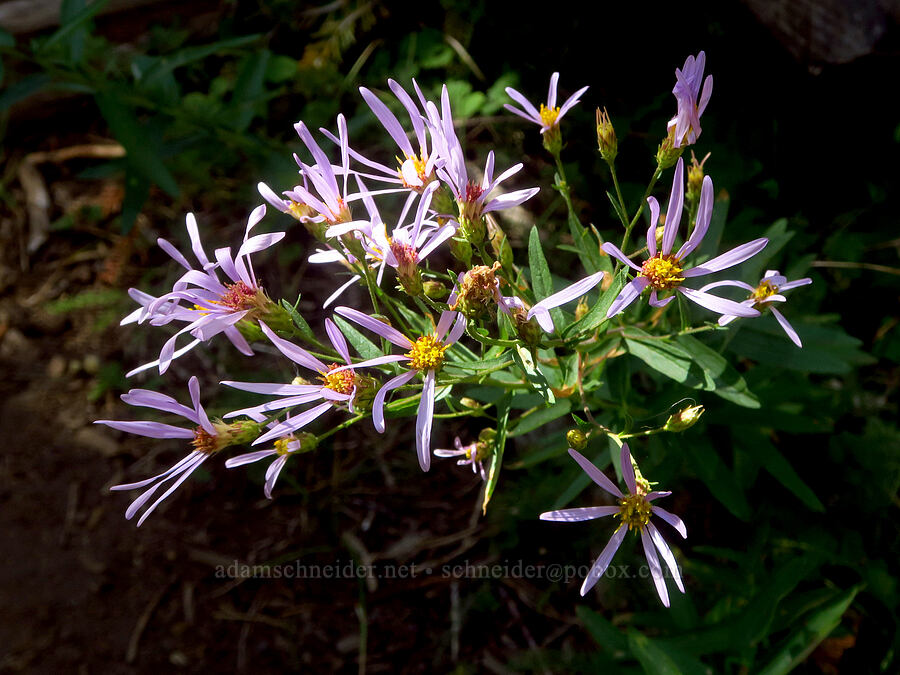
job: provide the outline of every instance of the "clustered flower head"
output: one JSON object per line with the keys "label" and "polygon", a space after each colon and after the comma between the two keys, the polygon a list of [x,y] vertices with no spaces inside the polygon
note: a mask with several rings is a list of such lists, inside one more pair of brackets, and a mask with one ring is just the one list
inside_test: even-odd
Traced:
{"label": "clustered flower head", "polygon": [[[251,341],[266,345],[260,351],[287,358],[294,373],[271,382],[223,380],[223,386],[267,398],[211,418],[201,404],[198,376],[188,379],[191,406],[147,389],[133,389],[121,397],[125,403],[183,417],[188,427],[153,421],[97,420],[112,429],[153,438],[188,441],[189,453],[167,470],[146,480],[113,486],[111,490],[143,490],[125,512],[128,519],[144,508],[138,526],[207,459],[235,445],[253,447],[224,461],[227,469],[269,460],[262,492],[271,500],[276,481],[291,458],[296,465],[327,438],[368,417],[378,433],[385,433],[387,417],[416,414],[415,445],[419,468],[428,472],[432,455],[455,459],[483,480],[485,508],[496,485],[507,437],[539,407],[512,419],[514,394],[539,391],[548,403],[575,390],[573,382],[551,388],[542,370],[568,361],[562,354],[546,357],[591,336],[580,332],[555,341],[543,333],[555,330],[550,311],[582,297],[575,319],[596,316],[592,328],[632,306],[649,289],[648,305],[661,311],[678,295],[720,315],[718,326],[770,310],[798,347],[801,339],[773,304],[786,301],[783,292],[812,282],[809,278],[790,282],[771,269],[755,287],[738,279],[716,280],[697,290],[690,280],[731,269],[763,250],[768,240],[756,239],[710,259],[697,256],[713,216],[713,181],[695,160],[688,178],[689,230],[681,232],[686,177],[680,150],[700,138],[700,117],[709,102],[713,79],[703,77],[706,56],[701,52],[676,72],[677,115],[670,121],[651,189],[664,168],[675,166],[664,225],[656,197],[647,197],[646,251],[626,252],[627,239],[645,206],[641,203],[619,246],[603,242],[602,251],[619,262],[613,275],[611,263],[554,294],[546,261],[529,247],[529,274],[516,266],[509,238],[491,214],[521,205],[538,193],[537,186],[500,191],[524,167],[521,162],[495,172],[496,152],[488,151],[481,175],[469,164],[456,128],[446,85],[436,102],[428,99],[414,80],[411,94],[394,80],[387,81],[391,96],[362,87],[361,96],[389,139],[386,159],[374,159],[351,146],[346,117],[337,115],[336,130],[318,129],[326,144],[302,121],[294,125],[305,155],[294,155],[299,178],[280,192],[261,182],[256,186],[265,203],[305,226],[318,242],[308,261],[342,280],[322,306],[323,311],[354,284],[367,290],[369,306],[337,306],[323,324],[328,343],[321,342],[295,305],[271,301],[249,258],[281,242],[289,233],[250,234],[266,216],[266,204],[252,210],[237,253],[226,246],[206,255],[194,214],[187,215],[187,232],[196,265],[164,238],[158,245],[186,271],[159,298],[134,288],[128,292],[140,306],[121,322],[156,325],[183,324],[163,345],[159,358],[130,372],[129,376],[154,367],[164,374],[175,359],[222,333],[245,355],[254,356]],[[567,435],[571,456],[617,503],[542,513],[542,520],[569,522],[612,516],[617,526],[581,587],[582,596],[597,583],[630,530],[639,534],[659,597],[669,605],[661,558],[681,593],[685,591],[678,565],[654,518],[661,519],[686,538],[683,521],[655,504],[669,493],[655,490],[641,475],[626,444],[620,452],[625,493],[577,451],[587,448],[594,430],[584,421]],[[546,101],[537,108],[511,87],[509,111],[535,124],[563,176],[561,122],[589,88],[584,86],[557,107],[559,73],[552,73]],[[453,448],[431,448],[437,401],[451,410],[436,417],[487,416],[495,422],[465,446],[457,435]],[[608,112],[597,110],[598,149],[612,171],[619,148]],[[694,403],[672,415],[656,432],[680,433],[696,425],[705,408]],[[599,312],[582,299],[599,284],[605,294],[615,278],[620,280]],[[709,292],[727,286],[748,292],[747,299],[733,300]],[[501,388],[501,396],[476,400],[475,388]],[[578,382],[584,401],[597,390],[585,386],[579,369]],[[573,210],[568,222],[575,235],[581,227]],[[573,209],[564,178],[556,185]],[[337,421],[329,431],[317,433],[324,420]],[[180,347],[175,344],[185,333],[193,340]],[[611,438],[622,440],[610,430],[591,422]],[[439,269],[452,255],[454,268]],[[601,358],[622,355],[614,349]]]}

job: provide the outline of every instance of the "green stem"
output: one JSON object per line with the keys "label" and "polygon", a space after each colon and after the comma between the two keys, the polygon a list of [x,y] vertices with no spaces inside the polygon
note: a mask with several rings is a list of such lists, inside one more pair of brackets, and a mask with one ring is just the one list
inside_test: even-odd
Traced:
{"label": "green stem", "polygon": [[368,415],[359,414],[354,417],[347,420],[321,435],[317,436],[317,442],[320,442],[338,432],[351,426]]}
{"label": "green stem", "polygon": [[[634,216],[627,226],[620,246],[620,250],[627,255],[625,246],[626,247],[632,230],[636,224],[642,213],[648,197],[649,197],[656,183],[662,174],[662,169],[657,167],[646,189]],[[615,270],[617,273],[622,263],[617,262]]]}
{"label": "green stem", "polygon": [[614,161],[607,161],[608,164],[618,200],[619,204],[619,215],[623,225],[628,229],[627,212],[623,197],[617,177],[617,175],[614,164]]}

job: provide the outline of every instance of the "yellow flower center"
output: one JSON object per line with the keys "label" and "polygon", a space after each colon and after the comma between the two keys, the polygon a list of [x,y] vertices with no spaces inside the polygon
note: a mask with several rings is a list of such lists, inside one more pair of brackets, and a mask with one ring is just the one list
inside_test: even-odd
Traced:
{"label": "yellow flower center", "polygon": [[318,379],[323,381],[325,387],[338,393],[349,395],[353,390],[355,382],[355,374],[352,368],[336,372],[333,371],[340,366],[337,364],[331,364],[328,373]]}
{"label": "yellow flower center", "polygon": [[406,160],[412,161],[413,166],[419,178],[423,184],[422,186],[412,186],[408,184],[403,175],[402,166],[406,161],[396,156],[397,163],[401,166],[398,170],[399,176],[403,182],[403,187],[419,190],[430,181],[428,176],[425,172],[428,158],[426,154],[420,158],[414,154],[407,154]]}
{"label": "yellow flower center", "polygon": [[761,282],[757,288],[752,292],[750,297],[757,303],[766,299],[777,293],[778,287],[767,280]]}
{"label": "yellow flower center", "polygon": [[559,115],[560,109],[559,107],[548,108],[542,102],[539,112],[540,118],[544,126],[550,127],[555,126]]}
{"label": "yellow flower center", "polygon": [[665,290],[672,289],[680,285],[686,279],[680,276],[683,270],[678,259],[673,255],[666,255],[660,254],[647,260],[643,263],[640,275],[646,277],[649,281],[651,286],[657,290]]}
{"label": "yellow flower center", "polygon": [[622,524],[627,524],[629,530],[636,528],[641,532],[644,526],[649,522],[652,508],[650,503],[645,500],[643,494],[636,494],[634,495],[628,495],[620,500],[620,511],[614,516],[621,519]]}
{"label": "yellow flower center", "polygon": [[274,448],[278,455],[285,455],[290,453],[289,443],[294,440],[293,436],[286,437],[277,439],[274,443]]}
{"label": "yellow flower center", "polygon": [[410,358],[410,364],[413,369],[421,371],[438,371],[442,366],[444,360],[444,356],[447,346],[443,344],[432,335],[419,337],[405,356]]}

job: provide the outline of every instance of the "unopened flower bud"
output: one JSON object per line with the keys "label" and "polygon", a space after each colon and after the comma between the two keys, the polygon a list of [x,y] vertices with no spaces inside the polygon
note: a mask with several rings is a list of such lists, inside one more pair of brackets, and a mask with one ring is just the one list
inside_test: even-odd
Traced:
{"label": "unopened flower bud", "polygon": [[518,337],[527,345],[533,347],[539,344],[543,335],[543,331],[535,319],[528,319],[526,310],[517,306],[511,312],[512,319],[517,332]]}
{"label": "unopened flower bud", "polygon": [[318,439],[314,434],[307,432],[294,432],[293,435],[294,439],[299,442],[299,449],[295,452],[303,453],[310,452],[316,449],[318,445]]}
{"label": "unopened flower bud", "polygon": [[496,439],[497,432],[494,428],[485,428],[481,430],[478,436],[478,440],[484,442],[492,442]]}
{"label": "unopened flower bud", "polygon": [[614,161],[617,155],[617,140],[614,128],[605,108],[602,112],[598,107],[596,112],[598,145],[601,156],[606,162],[611,163]]}
{"label": "unopened flower bud", "polygon": [[294,385],[309,385],[312,383],[301,376],[297,376],[292,379],[291,384]]}
{"label": "unopened flower bud", "polygon": [[472,251],[472,247],[465,239],[459,238],[455,236],[449,239],[449,245],[450,251],[454,258],[460,261],[467,267],[471,267]]}
{"label": "unopened flower bud", "polygon": [[356,237],[354,232],[349,232],[339,237],[340,240],[344,247],[358,260],[365,260],[366,252],[360,240]]}
{"label": "unopened flower bud", "polygon": [[574,427],[567,432],[566,437],[569,447],[577,451],[583,450],[587,445],[587,438],[584,432]]}
{"label": "unopened flower bud", "polygon": [[699,203],[704,176],[704,163],[710,156],[709,152],[699,164],[696,157],[692,149],[691,154],[691,163],[687,169],[687,188],[685,196],[691,212],[693,212],[696,207]]}
{"label": "unopened flower bud", "polygon": [[683,153],[684,147],[675,147],[674,127],[672,127],[666,137],[659,146],[657,153],[657,161],[659,169],[667,169],[675,165],[675,164]]}
{"label": "unopened flower bud", "polygon": [[552,155],[555,156],[561,152],[563,144],[561,132],[560,128],[558,124],[555,124],[543,133],[542,138],[544,148]]}
{"label": "unopened flower bud", "polygon": [[260,435],[262,428],[261,424],[249,420],[229,423],[221,421],[214,421],[213,425],[217,433],[215,440],[216,450],[235,445],[241,445],[250,443]]}
{"label": "unopened flower bud", "polygon": [[575,308],[575,316],[576,320],[582,319],[588,312],[590,308],[584,296],[579,299],[579,301]]}
{"label": "unopened flower bud", "polygon": [[685,431],[694,425],[706,410],[701,405],[687,407],[670,416],[663,428],[666,431],[676,433]]}
{"label": "unopened flower bud", "polygon": [[481,408],[481,404],[477,401],[471,398],[467,397],[463,397],[459,402],[462,406],[471,409]]}
{"label": "unopened flower bud", "polygon": [[440,216],[451,217],[455,212],[456,205],[452,194],[446,186],[442,184],[440,188],[436,189],[433,193],[431,205],[433,210]]}
{"label": "unopened flower bud", "polygon": [[440,282],[432,280],[423,281],[423,290],[426,297],[437,300],[442,299],[448,295],[448,289]]}

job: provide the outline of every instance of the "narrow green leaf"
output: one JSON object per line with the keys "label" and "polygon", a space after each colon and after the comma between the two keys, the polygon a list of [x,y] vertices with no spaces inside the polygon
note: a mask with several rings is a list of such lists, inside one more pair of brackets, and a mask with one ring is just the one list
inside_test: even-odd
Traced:
{"label": "narrow green leaf", "polygon": [[724,463],[714,448],[705,440],[699,439],[685,446],[685,451],[691,459],[691,464],[697,473],[698,477],[704,482],[714,497],[719,501],[736,517],[742,520],[749,520],[751,516],[751,510],[744,494],[730,469]]}
{"label": "narrow green leaf", "polygon": [[95,0],[78,11],[71,14],[66,22],[54,33],[41,43],[37,51],[38,53],[45,52],[51,47],[57,44],[62,44],[72,34],[83,27],[86,22],[88,21],[100,11],[108,4],[108,0]]}
{"label": "narrow green leaf", "polygon": [[476,375],[485,371],[492,371],[496,369],[500,369],[508,365],[512,365],[513,361],[509,354],[491,359],[472,361],[449,361],[445,362],[444,372],[456,376]]}
{"label": "narrow green leaf", "polygon": [[545,376],[537,367],[531,353],[525,347],[517,346],[511,353],[516,364],[523,371],[530,386],[540,393],[547,403],[552,405],[555,401],[555,397]]}
{"label": "narrow green leaf", "polygon": [[610,307],[624,285],[627,277],[627,269],[623,268],[606,291],[602,292],[594,306],[579,320],[567,327],[563,332],[565,338],[586,332],[593,331],[603,326],[608,320],[606,315]]}
{"label": "narrow green leaf", "polygon": [[577,605],[576,614],[590,635],[601,648],[612,653],[619,652],[625,652],[628,648],[626,636],[603,616],[599,613],[583,605]]}
{"label": "narrow green leaf", "polygon": [[246,130],[253,118],[259,112],[259,102],[264,90],[264,82],[266,71],[272,53],[268,48],[253,52],[243,58],[228,108],[231,127],[238,132]]}
{"label": "narrow green leaf", "polygon": [[283,299],[280,301],[282,306],[290,316],[294,324],[302,336],[308,339],[315,340],[315,336],[311,328],[308,323],[296,309],[296,305],[299,303],[300,297],[298,296],[297,302],[293,305]]}
{"label": "narrow green leaf", "polygon": [[495,444],[484,495],[483,508],[483,514],[486,514],[487,507],[496,487],[502,463],[507,435],[507,427],[512,397],[512,392],[506,392],[497,404],[497,433]]}
{"label": "narrow green leaf", "polygon": [[158,185],[172,197],[177,197],[180,191],[177,183],[158,154],[158,148],[147,137],[146,131],[139,123],[132,109],[124,105],[111,93],[98,93],[95,98],[100,111],[117,140],[126,148],[126,164],[145,179]]}
{"label": "narrow green leaf", "polygon": [[339,316],[335,315],[333,319],[350,343],[364,359],[376,358],[384,355],[383,351],[360,332],[350,323]]}
{"label": "narrow green leaf", "polygon": [[734,437],[736,444],[762,464],[765,469],[769,473],[809,508],[814,511],[825,512],[825,507],[813,491],[799,476],[788,461],[770,441],[759,433],[748,437],[745,428],[739,433],[735,433]]}
{"label": "narrow green leaf", "polygon": [[802,626],[792,633],[787,642],[776,654],[769,664],[761,671],[759,675],[785,675],[801,664],[818,645],[839,625],[844,614],[862,587],[856,586],[838,595],[823,608],[812,613]]}
{"label": "narrow green leaf", "polygon": [[0,94],[0,111],[7,109],[16,103],[41,90],[48,87],[51,83],[51,78],[47,75],[43,73],[38,73],[26,77],[12,85]]}
{"label": "narrow green leaf", "polygon": [[634,629],[628,631],[628,644],[632,653],[648,675],[681,675],[682,672],[671,658],[651,640]]}
{"label": "narrow green leaf", "polygon": [[[553,286],[551,274],[541,246],[539,233],[537,227],[533,226],[530,233],[528,247],[529,263],[532,285],[536,299],[540,301],[553,294]],[[552,308],[549,313],[557,329],[565,324],[560,308]]]}
{"label": "narrow green leaf", "polygon": [[710,390],[724,399],[741,406],[755,409],[761,407],[758,399],[749,389],[742,376],[717,352],[699,340],[689,335],[676,336],[675,341],[690,355],[691,359],[703,369],[705,377],[704,389]]}
{"label": "narrow green leaf", "polygon": [[520,436],[535,430],[552,421],[569,413],[573,403],[568,399],[557,400],[553,405],[544,408],[540,408],[529,414],[519,418],[518,422],[513,429],[508,435],[509,438]]}
{"label": "narrow green leaf", "polygon": [[224,40],[205,45],[184,48],[172,54],[158,57],[149,69],[140,74],[141,79],[148,80],[158,77],[175,69],[215,54],[220,54],[242,48],[259,41],[262,35],[254,34]]}

